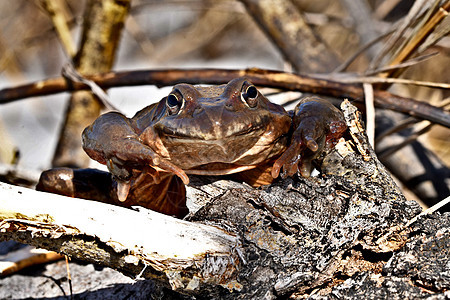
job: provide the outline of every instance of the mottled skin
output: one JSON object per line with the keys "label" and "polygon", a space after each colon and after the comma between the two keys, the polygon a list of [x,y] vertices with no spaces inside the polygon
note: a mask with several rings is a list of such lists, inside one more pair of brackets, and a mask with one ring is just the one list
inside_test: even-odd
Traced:
{"label": "mottled skin", "polygon": [[[170,94],[159,102],[149,106],[140,111],[131,119],[117,112],[105,113],[83,131],[83,148],[90,157],[107,166],[112,175],[86,170],[75,171],[68,169],[47,170],[41,177],[38,189],[74,196],[130,205],[138,204],[165,213],[181,217],[187,213],[184,184],[190,182],[186,174],[219,175],[239,173],[237,177],[255,186],[269,183],[278,176],[291,176],[299,171],[305,177],[309,176],[312,168],[311,163],[328,147],[332,147],[337,139],[341,137],[346,128],[341,112],[328,102],[318,98],[306,98],[300,101],[294,112],[286,112],[283,107],[270,102],[246,78],[237,78],[224,85],[204,87],[181,84],[175,86]],[[92,180],[86,180],[90,173],[95,173]]]}

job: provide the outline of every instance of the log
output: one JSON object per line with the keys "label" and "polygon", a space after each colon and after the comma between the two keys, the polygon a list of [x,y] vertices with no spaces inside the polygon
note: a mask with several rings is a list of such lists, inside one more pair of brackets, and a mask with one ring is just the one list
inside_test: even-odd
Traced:
{"label": "log", "polygon": [[257,189],[241,183],[213,178],[193,177],[187,189],[188,205],[191,211],[184,221],[143,209],[126,209],[105,204],[42,193],[2,184],[0,190],[0,240],[12,239],[63,253],[77,259],[111,267],[135,279],[150,278],[174,291],[200,298],[238,299],[315,298],[330,296],[349,298],[366,293],[373,293],[375,288],[381,288],[380,295],[399,295],[411,298],[434,294],[443,296],[450,284],[444,275],[431,274],[429,270],[448,272],[447,266],[450,217],[431,216],[407,223],[422,211],[416,202],[405,199],[368,144],[357,110],[347,100],[342,106],[349,130],[349,135],[341,139],[335,148],[324,157],[320,165],[321,175],[309,178],[296,177],[280,180],[269,186]]}

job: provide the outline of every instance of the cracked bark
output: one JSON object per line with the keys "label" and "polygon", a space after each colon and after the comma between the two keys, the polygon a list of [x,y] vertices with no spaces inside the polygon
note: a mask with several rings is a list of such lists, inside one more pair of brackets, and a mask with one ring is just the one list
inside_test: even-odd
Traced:
{"label": "cracked bark", "polygon": [[[448,257],[449,217],[436,215],[421,219],[408,228],[403,226],[422,210],[415,201],[406,201],[368,144],[357,111],[346,101],[343,108],[349,128],[349,135],[324,157],[320,167],[323,175],[310,178],[296,178],[281,180],[272,185],[259,189],[227,180],[211,178],[193,177],[187,193],[191,211],[184,222],[144,210],[138,212],[105,204],[76,199],[65,199],[61,206],[66,208],[62,217],[56,218],[57,206],[34,201],[34,207],[25,206],[22,211],[12,207],[8,208],[6,199],[13,196],[2,191],[2,221],[0,225],[0,239],[14,239],[57,250],[76,258],[112,267],[135,278],[152,278],[178,292],[199,298],[248,299],[294,298],[329,296],[348,298],[365,295],[375,295],[417,297],[433,293],[442,298],[450,283],[445,275],[449,267],[444,263]],[[48,198],[55,197],[62,201],[66,197],[44,194]],[[4,211],[16,213],[13,220]],[[91,204],[98,208],[98,215],[90,208]],[[29,217],[33,212],[39,219]],[[92,226],[95,220],[101,227]],[[10,205],[19,205],[17,200]],[[70,201],[75,201],[69,210]]]}

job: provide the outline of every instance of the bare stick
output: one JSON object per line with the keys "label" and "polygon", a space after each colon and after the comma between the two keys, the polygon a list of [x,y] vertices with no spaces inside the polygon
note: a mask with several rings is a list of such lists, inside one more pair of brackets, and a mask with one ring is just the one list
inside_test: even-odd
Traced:
{"label": "bare stick", "polygon": [[[223,84],[234,78],[244,76],[257,85],[288,90],[307,92],[344,98],[348,97],[358,101],[363,101],[364,93],[361,84],[342,83],[327,79],[278,71],[259,69],[191,69],[187,70],[177,69],[167,69],[163,70],[150,70],[113,72],[91,76],[86,76],[86,79],[96,82],[100,87],[105,88],[146,85],[169,86],[178,83],[205,84]],[[413,99],[399,96],[386,91],[374,90],[374,100],[377,107],[389,109],[407,114],[445,126],[450,128],[450,114],[442,109]],[[69,87],[63,78],[53,78],[17,87],[0,90],[0,103],[8,103],[15,100],[35,96],[43,96],[73,90],[90,89],[84,84],[75,82]]]}

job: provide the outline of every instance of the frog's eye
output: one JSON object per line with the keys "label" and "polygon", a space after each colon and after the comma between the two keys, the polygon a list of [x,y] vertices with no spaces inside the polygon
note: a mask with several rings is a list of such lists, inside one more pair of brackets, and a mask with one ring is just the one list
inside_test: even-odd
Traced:
{"label": "frog's eye", "polygon": [[178,114],[181,109],[183,105],[183,98],[181,94],[177,91],[175,91],[173,92],[167,96],[166,101],[166,105],[168,109],[170,115]]}
{"label": "frog's eye", "polygon": [[257,103],[258,90],[257,90],[255,86],[251,85],[249,85],[243,87],[243,91],[241,94],[242,99],[246,102],[248,106],[252,108],[256,107]]}

